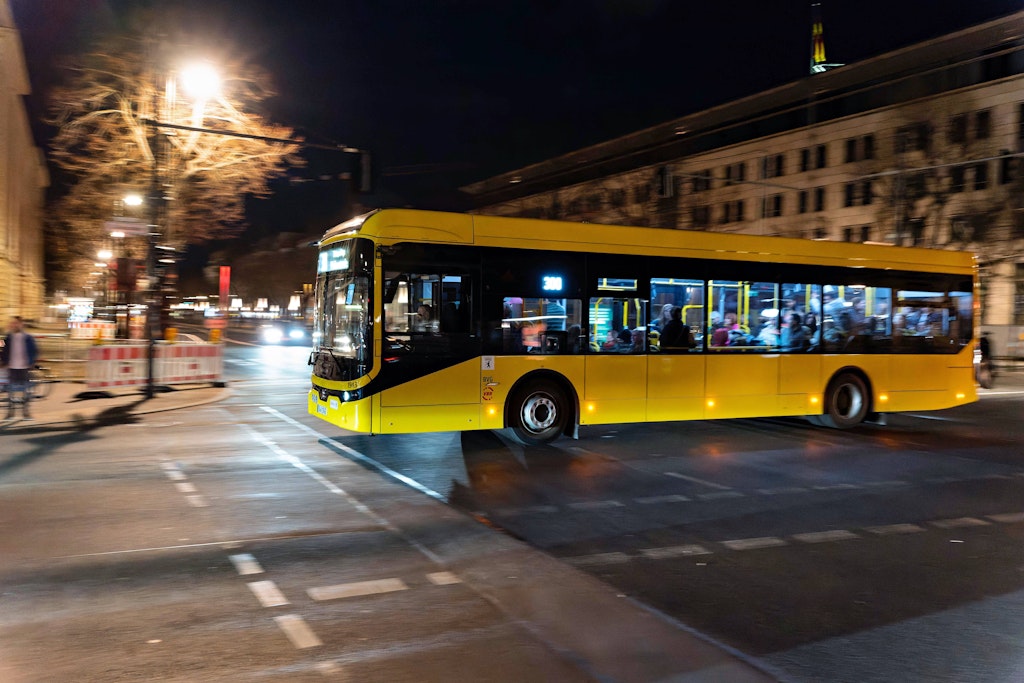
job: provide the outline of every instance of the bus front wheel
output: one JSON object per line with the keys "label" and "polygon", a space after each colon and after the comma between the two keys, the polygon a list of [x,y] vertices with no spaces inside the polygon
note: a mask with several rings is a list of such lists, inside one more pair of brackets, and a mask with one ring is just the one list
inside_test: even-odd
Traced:
{"label": "bus front wheel", "polygon": [[845,429],[858,425],[866,418],[869,410],[869,398],[866,384],[862,378],[852,373],[844,373],[833,379],[826,391],[826,412],[818,417],[823,425],[834,428]]}
{"label": "bus front wheel", "polygon": [[536,381],[530,383],[517,392],[513,401],[510,426],[515,437],[525,445],[542,445],[557,439],[565,430],[568,418],[568,402],[559,388],[548,381]]}

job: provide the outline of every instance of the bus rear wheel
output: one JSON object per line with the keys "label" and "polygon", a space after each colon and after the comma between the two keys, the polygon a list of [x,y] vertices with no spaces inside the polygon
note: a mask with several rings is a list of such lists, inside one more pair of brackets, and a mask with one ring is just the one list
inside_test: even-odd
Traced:
{"label": "bus rear wheel", "polygon": [[851,373],[843,373],[832,380],[826,391],[826,412],[818,418],[824,426],[840,429],[846,429],[857,425],[864,421],[869,411],[869,401],[866,383],[858,375]]}
{"label": "bus rear wheel", "polygon": [[546,381],[535,381],[529,383],[516,393],[513,399],[510,425],[515,438],[526,445],[542,445],[557,439],[565,430],[569,414],[568,403],[562,391],[553,383]]}

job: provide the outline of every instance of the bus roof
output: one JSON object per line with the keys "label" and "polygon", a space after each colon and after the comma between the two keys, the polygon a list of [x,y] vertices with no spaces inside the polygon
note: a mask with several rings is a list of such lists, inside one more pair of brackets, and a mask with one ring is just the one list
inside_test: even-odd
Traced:
{"label": "bus roof", "polygon": [[614,253],[686,258],[716,259],[959,273],[970,273],[977,267],[974,253],[945,250],[764,236],[745,234],[624,226],[401,209],[383,209],[359,216],[329,229],[320,242],[325,245],[353,236],[369,237],[382,243],[419,242],[575,252]]}

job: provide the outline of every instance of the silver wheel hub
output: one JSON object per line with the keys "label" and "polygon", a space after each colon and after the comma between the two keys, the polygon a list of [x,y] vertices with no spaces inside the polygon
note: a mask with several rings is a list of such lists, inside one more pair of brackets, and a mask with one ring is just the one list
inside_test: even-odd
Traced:
{"label": "silver wheel hub", "polygon": [[525,401],[522,411],[522,418],[523,426],[532,432],[540,432],[551,427],[557,419],[557,406],[550,396],[543,394],[536,394],[531,396]]}

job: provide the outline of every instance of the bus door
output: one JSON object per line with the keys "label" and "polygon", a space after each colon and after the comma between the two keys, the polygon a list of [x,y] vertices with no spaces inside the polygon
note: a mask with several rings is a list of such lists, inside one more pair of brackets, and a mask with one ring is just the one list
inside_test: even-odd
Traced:
{"label": "bus door", "polygon": [[780,364],[776,283],[712,280],[708,284],[708,327],[711,335],[707,345],[705,415],[709,418],[749,417],[776,414],[778,407],[778,389]]}
{"label": "bus door", "polygon": [[699,419],[704,417],[705,363],[703,344],[705,328],[704,280],[662,277],[651,279],[651,304],[650,308],[647,403],[647,420],[652,421]]}
{"label": "bus door", "polygon": [[585,381],[581,397],[580,424],[603,424],[623,422],[637,422],[646,420],[647,383],[648,372],[647,359],[648,332],[646,322],[646,302],[636,297],[610,295],[591,298],[588,307],[589,324],[588,337],[589,351],[585,363]]}

